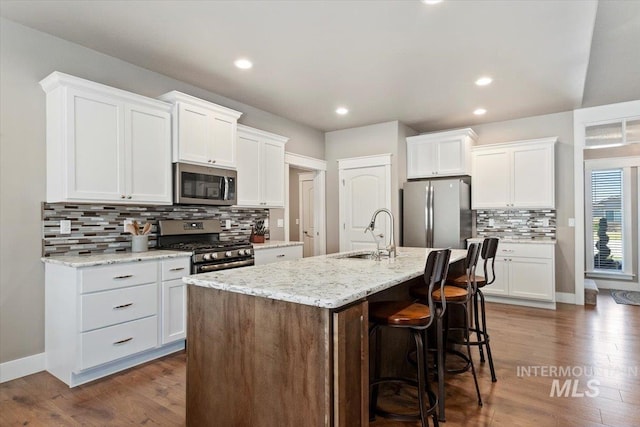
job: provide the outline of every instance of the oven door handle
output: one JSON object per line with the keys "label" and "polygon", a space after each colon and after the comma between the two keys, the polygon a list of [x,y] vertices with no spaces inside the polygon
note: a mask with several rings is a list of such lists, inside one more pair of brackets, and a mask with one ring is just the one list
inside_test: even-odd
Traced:
{"label": "oven door handle", "polygon": [[197,265],[195,274],[200,273],[218,271],[226,269],[241,267],[246,266],[250,266],[254,265],[254,259],[247,259],[247,260],[227,262],[227,263],[212,264],[204,265]]}

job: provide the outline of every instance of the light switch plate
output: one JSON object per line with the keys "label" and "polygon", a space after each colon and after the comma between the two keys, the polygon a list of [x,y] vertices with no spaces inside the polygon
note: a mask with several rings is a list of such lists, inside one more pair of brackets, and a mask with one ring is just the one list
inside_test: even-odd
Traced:
{"label": "light switch plate", "polygon": [[231,220],[228,220],[228,218],[225,222],[225,228],[229,229],[230,227],[231,229]]}
{"label": "light switch plate", "polygon": [[571,227],[575,227],[575,218],[569,218],[568,221],[568,226]]}
{"label": "light switch plate", "polygon": [[295,219],[295,224],[298,225],[300,224],[298,223],[300,223],[298,218]]}
{"label": "light switch plate", "polygon": [[69,220],[60,220],[60,234],[71,234],[71,221]]}
{"label": "light switch plate", "polygon": [[547,217],[543,218],[542,222],[542,226],[545,227],[549,227],[549,218],[545,218]]}
{"label": "light switch plate", "polygon": [[268,218],[264,220],[264,226],[265,228],[269,228],[269,220]]}
{"label": "light switch plate", "polygon": [[133,219],[125,219],[123,223],[123,227],[123,231],[127,231],[125,230],[124,229],[128,224],[133,224]]}
{"label": "light switch plate", "polygon": [[495,225],[495,220],[492,218],[490,218],[489,221],[489,225],[490,227],[494,227]]}
{"label": "light switch plate", "polygon": [[284,226],[284,220],[282,219],[277,219],[277,227],[279,228],[283,228]]}

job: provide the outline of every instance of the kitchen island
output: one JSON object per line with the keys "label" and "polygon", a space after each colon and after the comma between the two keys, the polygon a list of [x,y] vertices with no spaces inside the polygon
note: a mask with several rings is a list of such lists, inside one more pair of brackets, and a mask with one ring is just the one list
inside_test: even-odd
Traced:
{"label": "kitchen island", "polygon": [[[187,366],[187,425],[282,426],[349,426],[368,425],[368,299],[397,286],[421,279],[429,249],[419,248],[399,248],[397,258],[378,261],[351,257],[363,251],[327,255],[272,264],[189,276],[182,279],[189,284]],[[451,263],[464,259],[466,250],[452,250]]]}

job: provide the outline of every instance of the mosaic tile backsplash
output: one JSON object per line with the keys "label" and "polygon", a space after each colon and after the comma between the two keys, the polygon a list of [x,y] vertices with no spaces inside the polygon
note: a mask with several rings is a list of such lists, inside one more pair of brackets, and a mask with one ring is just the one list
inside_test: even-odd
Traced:
{"label": "mosaic tile backsplash", "polygon": [[556,214],[555,210],[492,210],[486,211],[478,210],[476,213],[476,231],[478,237],[486,237],[493,236],[513,239],[534,240],[554,240],[556,237]]}
{"label": "mosaic tile backsplash", "polygon": [[[59,203],[42,203],[43,245],[42,256],[61,255],[70,255],[123,252],[131,249],[131,235],[123,231],[123,224],[126,219],[136,220],[142,224],[150,221],[152,228],[149,237],[149,247],[156,247],[158,220],[171,219],[181,220],[220,219],[223,228],[219,238],[224,241],[235,241],[248,240],[251,232],[251,227],[258,219],[268,219],[269,209],[260,209],[208,206],[147,206]],[[59,220],[71,220],[71,234],[60,235]],[[224,228],[226,220],[230,220],[232,226],[228,229]]]}

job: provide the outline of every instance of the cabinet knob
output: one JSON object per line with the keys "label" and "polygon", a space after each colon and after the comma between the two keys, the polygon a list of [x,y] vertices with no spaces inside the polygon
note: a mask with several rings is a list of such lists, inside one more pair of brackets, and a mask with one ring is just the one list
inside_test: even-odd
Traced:
{"label": "cabinet knob", "polygon": [[213,161],[210,159],[209,158],[208,163],[211,163]]}
{"label": "cabinet knob", "polygon": [[126,197],[128,198],[126,199],[132,199],[132,196],[130,195]]}
{"label": "cabinet knob", "polygon": [[125,195],[121,195],[121,197],[120,195],[121,199],[125,199]]}
{"label": "cabinet knob", "polygon": [[216,163],[216,160],[211,160],[211,163]]}

